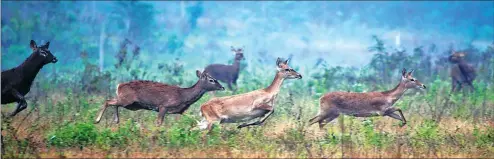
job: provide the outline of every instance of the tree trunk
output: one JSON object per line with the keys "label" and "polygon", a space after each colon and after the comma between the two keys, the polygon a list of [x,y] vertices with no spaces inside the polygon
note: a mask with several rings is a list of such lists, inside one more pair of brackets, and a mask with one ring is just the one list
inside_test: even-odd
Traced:
{"label": "tree trunk", "polygon": [[101,26],[99,42],[99,68],[100,72],[102,72],[104,68],[104,46],[106,37],[106,33],[105,31],[106,23],[104,19],[103,22]]}

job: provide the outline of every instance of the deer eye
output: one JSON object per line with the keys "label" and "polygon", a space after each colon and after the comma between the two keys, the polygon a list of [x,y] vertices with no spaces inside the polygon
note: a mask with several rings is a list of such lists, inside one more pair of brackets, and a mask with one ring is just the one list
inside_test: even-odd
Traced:
{"label": "deer eye", "polygon": [[284,70],[290,72],[292,70],[290,69],[286,69]]}
{"label": "deer eye", "polygon": [[213,83],[215,81],[213,79],[209,79],[209,82]]}
{"label": "deer eye", "polygon": [[411,81],[415,81],[416,80],[412,78]]}

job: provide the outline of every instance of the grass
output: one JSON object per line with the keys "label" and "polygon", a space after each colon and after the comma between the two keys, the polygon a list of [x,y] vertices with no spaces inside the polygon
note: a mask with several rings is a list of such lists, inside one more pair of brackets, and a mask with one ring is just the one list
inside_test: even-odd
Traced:
{"label": "grass", "polygon": [[[476,89],[473,93],[450,93],[450,82],[439,77],[417,77],[429,87],[426,91],[409,90],[394,106],[401,108],[408,122],[403,128],[398,125],[402,122],[388,117],[359,118],[343,115],[320,130],[317,125],[308,126],[308,120],[317,114],[319,107],[319,97],[325,93],[333,91],[354,91],[358,92],[381,91],[394,86],[394,84],[380,84],[371,80],[365,80],[372,72],[350,70],[358,82],[351,82],[340,77],[350,73],[343,68],[301,72],[304,76],[304,80],[286,80],[276,100],[275,112],[263,125],[237,129],[238,124],[225,124],[218,126],[204,140],[202,136],[206,133],[196,129],[200,105],[212,98],[208,92],[182,115],[167,115],[161,127],[155,127],[156,112],[143,110],[135,111],[120,109],[120,124],[114,124],[112,118],[115,109],[108,109],[99,124],[93,124],[95,116],[105,100],[114,96],[115,86],[118,82],[140,79],[152,80],[179,85],[183,87],[192,85],[197,79],[192,71],[176,70],[155,68],[135,74],[129,74],[138,66],[133,66],[129,69],[113,70],[109,73],[86,73],[85,79],[77,78],[72,74],[59,72],[56,79],[46,78],[38,78],[27,98],[28,108],[13,118],[6,118],[5,114],[10,112],[15,108],[15,104],[2,105],[2,134],[5,152],[2,157],[44,157],[107,158],[157,157],[246,158],[254,157],[271,158],[343,157],[483,157],[494,156],[494,87],[491,83],[479,82],[475,83]],[[255,69],[251,72],[241,72],[237,93],[247,92],[268,86],[272,79],[273,73]],[[91,80],[91,93],[84,89],[84,80]],[[214,96],[224,96],[231,95],[232,91],[219,91]],[[172,76],[173,71],[179,71],[181,76]],[[317,72],[325,72],[323,76],[317,76]]]}
{"label": "grass", "polygon": [[[279,95],[275,114],[263,126],[236,129],[237,124],[226,124],[216,127],[206,140],[201,139],[204,132],[195,129],[200,104],[211,98],[208,94],[196,103],[182,116],[177,121],[177,115],[168,115],[163,126],[157,128],[154,124],[157,114],[150,111],[137,111],[121,110],[121,124],[112,124],[112,108],[106,113],[100,124],[93,124],[96,113],[106,97],[102,95],[91,95],[74,93],[55,93],[48,95],[48,99],[36,101],[37,107],[31,106],[13,119],[3,118],[2,126],[5,146],[5,157],[174,157],[295,157],[299,158],[312,157],[483,157],[494,156],[494,131],[491,113],[474,113],[482,109],[483,97],[456,94],[451,96],[442,95],[449,85],[436,80],[426,93],[408,94],[395,105],[403,109],[408,122],[406,126],[399,127],[399,121],[386,117],[358,118],[347,116],[341,116],[321,130],[316,125],[308,126],[307,121],[318,112],[318,99],[307,95],[298,96],[298,92],[285,87]],[[493,110],[493,87],[477,94],[487,94],[487,108]],[[15,103],[2,107],[3,114],[13,110]],[[218,92],[217,96],[227,95],[229,92]],[[343,122],[345,131],[341,132],[341,122]],[[432,103],[439,103],[432,107],[427,106]],[[444,107],[447,98],[451,101]]]}

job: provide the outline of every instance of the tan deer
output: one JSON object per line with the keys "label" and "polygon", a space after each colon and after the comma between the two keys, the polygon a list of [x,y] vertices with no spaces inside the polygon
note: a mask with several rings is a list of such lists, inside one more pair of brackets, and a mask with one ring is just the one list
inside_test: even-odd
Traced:
{"label": "tan deer", "polygon": [[[414,88],[426,89],[425,85],[421,83],[412,76],[413,70],[407,73],[406,69],[403,69],[400,83],[394,88],[390,90],[382,92],[369,92],[365,93],[349,92],[333,92],[323,95],[320,99],[320,109],[318,115],[310,120],[310,125],[318,122],[321,129],[328,123],[337,118],[340,114],[344,114],[359,117],[384,116],[388,116],[395,119],[400,120],[404,123],[400,126],[404,126],[407,123],[401,109],[393,107],[393,105],[404,93],[407,89]],[[397,110],[401,115],[395,114]]]}
{"label": "tan deer", "polygon": [[214,123],[232,123],[245,122],[256,118],[260,118],[260,120],[241,124],[237,128],[241,128],[253,125],[261,125],[274,111],[274,106],[275,100],[280,90],[281,85],[285,79],[300,79],[303,77],[294,70],[288,66],[288,60],[282,60],[278,58],[276,63],[277,67],[277,72],[273,81],[267,88],[261,89],[246,93],[237,95],[214,98],[201,105],[200,113],[203,118],[201,122],[199,122],[199,128],[203,130],[207,128],[210,132]]}

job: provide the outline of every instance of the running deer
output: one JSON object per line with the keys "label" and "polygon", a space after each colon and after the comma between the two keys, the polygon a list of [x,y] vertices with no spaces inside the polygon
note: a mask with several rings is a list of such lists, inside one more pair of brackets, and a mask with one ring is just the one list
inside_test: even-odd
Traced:
{"label": "running deer", "polygon": [[24,97],[30,90],[32,84],[35,78],[44,65],[51,63],[55,63],[59,60],[50,52],[49,47],[49,41],[43,45],[38,47],[35,42],[36,41],[30,40],[30,47],[33,52],[23,63],[16,67],[5,71],[1,71],[1,104],[6,104],[16,102],[18,103],[16,109],[8,116],[12,117],[27,108],[27,103]]}
{"label": "running deer", "polygon": [[471,91],[473,91],[474,90],[473,81],[476,77],[476,71],[474,67],[470,64],[465,61],[464,58],[465,54],[462,52],[453,52],[449,57],[449,61],[455,64],[451,67],[450,71],[450,75],[452,79],[452,87],[451,91],[459,91],[464,83],[470,86]]}
{"label": "running deer", "polygon": [[106,101],[102,107],[96,120],[98,124],[107,107],[112,106],[115,108],[114,120],[115,124],[119,122],[118,108],[122,107],[132,111],[144,109],[159,112],[156,124],[159,126],[162,124],[165,114],[165,113],[172,114],[181,114],[189,108],[194,103],[202,97],[205,92],[209,91],[224,90],[224,87],[215,79],[206,73],[196,70],[196,74],[199,79],[194,85],[188,88],[182,88],[175,86],[157,82],[138,80],[119,84],[116,91],[117,97]]}
{"label": "running deer", "polygon": [[205,72],[209,73],[213,78],[215,78],[220,81],[228,84],[228,88],[233,91],[232,84],[236,86],[237,86],[236,82],[239,76],[240,66],[240,62],[245,59],[243,55],[243,52],[244,48],[240,48],[236,49],[232,46],[231,45],[231,50],[235,55],[235,57],[233,65],[216,64],[212,64],[207,66],[204,71]]}
{"label": "running deer", "polygon": [[[404,93],[407,89],[414,88],[426,89],[425,85],[421,83],[412,76],[413,70],[407,73],[406,69],[403,69],[400,83],[394,88],[390,90],[382,92],[369,92],[365,93],[349,92],[333,92],[323,95],[320,99],[320,107],[318,115],[310,120],[310,125],[318,122],[321,129],[328,123],[337,118],[340,114],[344,114],[357,117],[386,116],[403,121],[402,127],[406,124],[406,120],[400,108],[393,107],[393,105]],[[395,114],[397,110],[401,115]]]}
{"label": "running deer", "polygon": [[252,119],[260,118],[260,120],[239,125],[237,128],[241,128],[253,125],[261,125],[274,111],[274,105],[276,97],[278,94],[282,84],[285,79],[300,79],[303,77],[294,70],[288,66],[288,60],[282,60],[278,58],[276,63],[277,67],[277,71],[273,81],[267,88],[261,89],[246,93],[230,96],[214,98],[201,105],[200,112],[203,117],[202,121],[197,124],[201,130],[206,129],[206,127],[210,132],[214,123],[230,123],[245,122]]}

